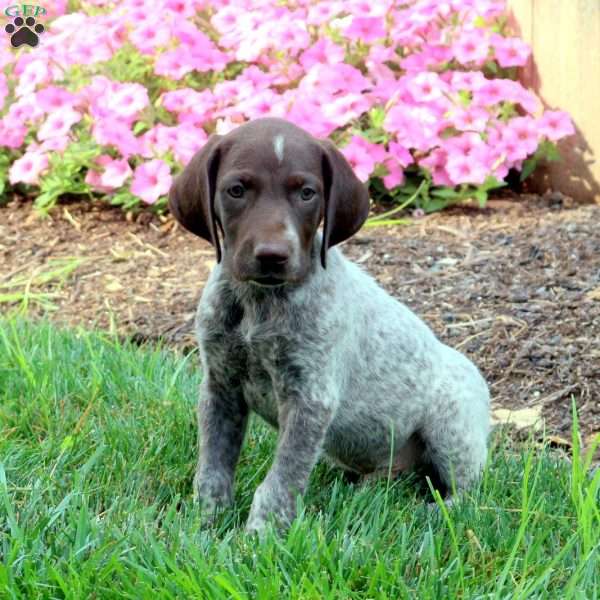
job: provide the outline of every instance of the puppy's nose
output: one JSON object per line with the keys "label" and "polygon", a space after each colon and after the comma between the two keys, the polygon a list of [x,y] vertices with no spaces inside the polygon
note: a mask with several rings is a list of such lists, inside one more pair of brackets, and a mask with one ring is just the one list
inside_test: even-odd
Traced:
{"label": "puppy's nose", "polygon": [[276,269],[284,266],[290,258],[290,252],[287,244],[275,242],[266,242],[257,244],[254,253],[256,259],[260,265],[261,269],[266,270],[274,268]]}

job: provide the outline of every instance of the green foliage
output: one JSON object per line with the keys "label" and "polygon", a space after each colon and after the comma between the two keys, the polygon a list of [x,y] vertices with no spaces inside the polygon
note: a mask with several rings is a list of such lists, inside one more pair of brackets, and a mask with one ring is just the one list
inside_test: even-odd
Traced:
{"label": "green foliage", "polygon": [[590,472],[592,449],[582,456],[575,418],[572,461],[552,455],[546,447],[532,444],[515,451],[500,431],[496,435],[481,485],[456,506],[430,508],[431,496],[417,492],[413,477],[356,486],[345,482],[338,470],[323,463],[317,466],[299,516],[286,536],[268,535],[260,542],[242,531],[253,493],[268,469],[276,441],[274,433],[256,420],[251,423],[237,473],[235,507],[223,513],[214,528],[207,528],[190,496],[196,457],[195,403],[200,376],[195,355],[182,356],[162,348],[139,348],[112,335],[55,329],[46,323],[2,320],[0,330],[0,598],[79,598],[336,599],[414,599],[466,598],[574,600],[597,597],[600,583],[600,471]]}
{"label": "green foliage", "polygon": [[534,155],[524,162],[520,177],[520,180],[523,181],[529,177],[534,172],[537,167],[539,162],[543,160],[548,161],[556,161],[560,160],[560,154],[555,143],[545,140],[540,145]]}
{"label": "green foliage", "polygon": [[40,192],[35,201],[35,205],[38,210],[45,212],[54,205],[60,196],[68,194],[80,195],[84,194],[91,195],[90,187],[84,181],[87,170],[92,165],[95,158],[101,154],[101,147],[90,139],[82,135],[82,140],[69,145],[63,154],[55,153],[50,156],[51,170],[41,181]]}

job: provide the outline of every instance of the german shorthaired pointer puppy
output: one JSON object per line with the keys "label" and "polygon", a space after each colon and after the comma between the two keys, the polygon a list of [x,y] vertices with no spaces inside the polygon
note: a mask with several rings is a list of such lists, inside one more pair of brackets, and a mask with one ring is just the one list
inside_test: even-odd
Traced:
{"label": "german shorthaired pointer puppy", "polygon": [[172,185],[169,201],[174,216],[189,231],[213,243],[218,261],[203,290],[195,322],[204,372],[199,407],[199,461],[194,483],[196,496],[209,511],[231,504],[234,474],[250,409],[280,431],[272,469],[255,492],[246,529],[261,532],[270,519],[287,526],[295,517],[296,495],[305,492],[311,471],[322,452],[345,470],[359,474],[397,473],[423,465],[432,466],[443,484],[459,492],[477,479],[486,460],[489,419],[489,388],[475,366],[463,355],[440,342],[417,316],[390,296],[334,246],[353,235],[365,221],[369,207],[368,193],[342,155],[330,141],[318,140],[296,126],[281,119],[267,118],[252,121],[223,136],[213,136]]}

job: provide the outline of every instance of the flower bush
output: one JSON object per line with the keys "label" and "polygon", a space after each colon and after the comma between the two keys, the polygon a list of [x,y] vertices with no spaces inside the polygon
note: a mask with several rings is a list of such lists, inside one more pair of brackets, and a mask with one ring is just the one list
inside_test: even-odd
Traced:
{"label": "flower bush", "polygon": [[500,0],[286,0],[126,0],[119,2],[88,0],[66,15],[66,0],[44,4],[50,18],[38,47],[14,50],[5,35],[0,55],[0,167],[9,183],[36,194],[38,207],[49,208],[61,194],[99,194],[127,208],[143,203],[162,208],[173,177],[213,133],[225,133],[247,120],[268,115],[286,118],[319,137],[329,136],[339,145],[361,179],[370,182],[374,196],[385,194],[428,212],[464,198],[473,197],[484,203],[489,190],[501,185],[511,168],[528,177],[540,158],[556,158],[555,142],[573,133],[573,125],[567,113],[543,109],[539,99],[516,80],[516,69],[527,62],[531,48],[508,31],[505,2]]}

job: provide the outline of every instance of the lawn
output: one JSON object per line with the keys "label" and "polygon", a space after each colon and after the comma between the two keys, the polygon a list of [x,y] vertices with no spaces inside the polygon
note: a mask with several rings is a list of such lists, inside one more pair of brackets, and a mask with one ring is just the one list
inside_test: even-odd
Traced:
{"label": "lawn", "polygon": [[575,438],[571,463],[537,442],[516,448],[501,431],[493,436],[491,457],[480,486],[457,507],[432,509],[426,492],[418,491],[412,478],[358,486],[346,483],[338,470],[321,463],[315,471],[299,518],[286,536],[269,535],[260,542],[242,532],[254,489],[265,474],[271,459],[276,436],[256,419],[250,428],[237,473],[236,508],[224,513],[213,529],[205,527],[190,497],[196,444],[195,412],[196,392],[200,378],[195,354],[184,356],[164,348],[137,347],[106,334],[57,329],[48,323],[4,319],[0,321],[0,598],[372,598],[598,598],[600,579],[600,515],[599,506],[600,470],[591,475]]}

